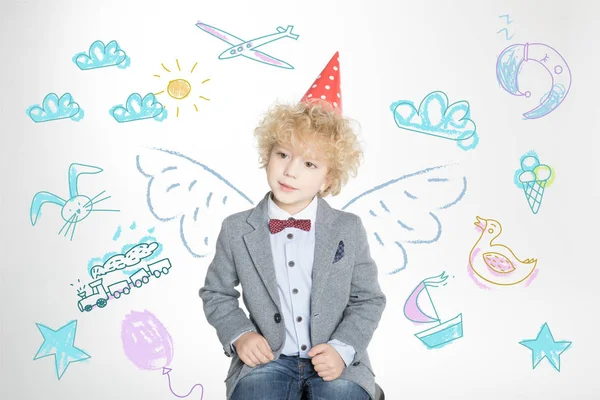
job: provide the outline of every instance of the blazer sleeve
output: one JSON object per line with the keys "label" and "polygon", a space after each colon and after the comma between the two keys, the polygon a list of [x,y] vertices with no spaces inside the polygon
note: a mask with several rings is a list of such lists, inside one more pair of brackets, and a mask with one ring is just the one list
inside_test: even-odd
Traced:
{"label": "blazer sleeve", "polygon": [[341,321],[331,336],[331,339],[338,340],[353,347],[356,352],[354,362],[358,362],[365,352],[378,325],[386,305],[386,297],[380,287],[378,280],[378,272],[376,264],[371,256],[366,231],[359,216],[356,216],[357,244],[355,248],[355,263],[352,277],[350,298],[345,310]]}
{"label": "blazer sleeve", "polygon": [[208,322],[215,328],[219,339],[227,356],[231,357],[233,353],[230,344],[235,338],[247,331],[256,331],[254,326],[239,305],[240,292],[234,288],[239,285],[239,281],[229,241],[227,223],[227,218],[223,221],[217,241],[215,255],[208,268],[204,285],[199,291],[199,295],[203,302],[203,309]]}

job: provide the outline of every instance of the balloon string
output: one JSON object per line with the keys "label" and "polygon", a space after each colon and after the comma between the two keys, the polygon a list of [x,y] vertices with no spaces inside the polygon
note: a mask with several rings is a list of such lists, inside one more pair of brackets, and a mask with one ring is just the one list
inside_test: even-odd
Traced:
{"label": "balloon string", "polygon": [[167,372],[169,387],[173,395],[174,395],[179,398],[184,398],[189,396],[193,391],[196,386],[200,386],[202,389],[202,393],[200,399],[201,400],[203,399],[204,388],[203,387],[201,384],[195,384],[186,395],[179,395],[174,392],[172,388],[170,375],[170,371],[168,374]]}

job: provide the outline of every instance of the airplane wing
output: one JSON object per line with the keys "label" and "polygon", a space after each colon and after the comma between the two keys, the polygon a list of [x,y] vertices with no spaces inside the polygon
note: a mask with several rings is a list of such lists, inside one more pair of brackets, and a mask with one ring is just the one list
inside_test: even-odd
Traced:
{"label": "airplane wing", "polygon": [[232,46],[236,46],[245,42],[244,40],[224,31],[209,25],[199,22],[195,25],[204,31],[218,38]]}
{"label": "airplane wing", "polygon": [[267,54],[257,50],[252,50],[246,53],[239,54],[247,58],[260,62],[270,65],[287,69],[294,69],[294,67],[288,63],[284,61],[275,58]]}

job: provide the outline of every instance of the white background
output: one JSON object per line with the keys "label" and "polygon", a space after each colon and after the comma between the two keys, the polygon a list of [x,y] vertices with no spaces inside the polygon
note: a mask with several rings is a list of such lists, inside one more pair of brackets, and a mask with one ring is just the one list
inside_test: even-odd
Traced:
{"label": "white background", "polygon": [[[138,370],[125,355],[120,337],[121,322],[129,311],[151,310],[165,326],[175,341],[171,375],[174,393],[185,394],[196,382],[204,385],[204,399],[224,399],[224,380],[230,359],[225,357],[214,330],[206,321],[198,295],[211,257],[193,258],[181,244],[178,221],[160,222],[151,215],[146,201],[147,179],[136,169],[136,157],[146,145],[177,151],[213,168],[257,203],[268,189],[263,171],[258,169],[252,131],[264,111],[276,100],[298,101],[336,50],[340,52],[344,114],[360,122],[366,157],[357,177],[328,202],[338,209],[355,196],[383,182],[433,165],[456,163],[469,183],[463,201],[439,214],[444,232],[435,244],[407,247],[410,263],[402,273],[379,277],[389,302],[369,349],[377,380],[389,398],[590,399],[600,396],[596,318],[599,301],[597,244],[598,167],[598,40],[597,7],[586,1],[423,1],[222,1],[4,1],[0,15],[1,155],[0,161],[2,235],[0,397],[4,399],[174,399],[161,371]],[[172,273],[131,296],[82,315],[76,308],[77,295],[70,283],[87,280],[87,261],[120,249],[124,242],[111,240],[118,226],[134,241],[137,234],[125,231],[134,220],[140,229],[153,228],[173,266]],[[524,69],[534,95],[529,99],[513,97],[499,87],[495,77],[496,56],[511,43],[542,42],[558,50],[572,69],[573,83],[565,102],[547,117],[524,121],[521,114],[535,106],[548,79],[535,65]],[[530,286],[490,291],[479,289],[467,274],[468,253],[479,236],[472,225],[477,215],[501,221],[504,231],[498,241],[511,247],[520,258],[537,257],[540,274]],[[468,100],[480,139],[478,148],[465,153],[453,142],[396,128],[389,105],[396,100],[419,102],[433,90],[443,90],[451,101]],[[188,70],[197,61],[192,84],[211,78],[201,89],[211,101],[182,105],[178,119],[172,112],[163,123],[151,120],[119,124],[107,112],[114,105],[123,103],[131,93],[155,93],[164,88],[161,63],[173,67],[176,59]],[[433,298],[443,319],[463,312],[464,337],[439,350],[427,350],[414,335],[419,329],[403,316],[404,300],[421,279],[444,271],[455,278]],[[72,162],[100,166],[104,172],[80,178],[80,191],[91,195],[105,189],[111,197],[102,206],[121,209],[119,213],[96,213],[80,224],[72,242],[57,233],[63,223],[58,206],[46,204],[36,227],[28,221],[32,197],[41,190],[68,196],[67,171]],[[295,66],[289,71],[244,59],[220,60],[216,58],[228,45],[195,27],[197,19],[246,39],[273,33],[277,26],[293,25],[299,40],[282,39],[260,49]],[[74,344],[92,356],[89,360],[70,364],[59,382],[52,357],[32,361],[43,340],[35,322],[57,329],[75,318],[79,321]],[[521,191],[512,182],[521,155],[532,149],[557,172],[555,182],[546,192],[539,214],[532,214]],[[81,121],[62,120],[35,124],[24,111],[50,93],[71,93],[86,113]],[[94,40],[116,41],[131,59],[130,67],[80,71],[70,58],[86,50]],[[574,342],[561,356],[560,373],[545,360],[532,370],[531,351],[519,344],[522,339],[533,339],[546,321],[556,339]],[[223,216],[217,215],[205,223],[218,231]],[[189,398],[200,399],[202,391],[198,387]],[[506,26],[513,38],[497,32]],[[507,26],[502,14],[509,14],[513,22]],[[375,258],[382,268],[391,260]]]}

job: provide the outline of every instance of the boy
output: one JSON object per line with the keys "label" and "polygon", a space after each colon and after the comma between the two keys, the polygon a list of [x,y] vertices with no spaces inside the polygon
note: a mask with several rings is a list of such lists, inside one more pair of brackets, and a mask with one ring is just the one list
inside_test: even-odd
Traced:
{"label": "boy", "polygon": [[[227,400],[285,400],[289,399],[366,400],[375,398],[375,382],[366,347],[378,325],[387,301],[377,281],[377,267],[370,255],[366,232],[359,217],[351,213],[332,209],[323,198],[329,194],[338,195],[350,172],[355,175],[362,153],[357,145],[356,136],[342,115],[338,53],[336,53],[297,106],[278,105],[268,113],[256,130],[262,167],[266,168],[268,183],[271,189],[255,208],[229,216],[224,221],[217,241],[215,257],[209,266],[204,286],[199,290],[207,320],[216,330],[226,355],[233,358],[225,381]],[[239,292],[233,288],[240,283],[249,318],[238,305]]]}

